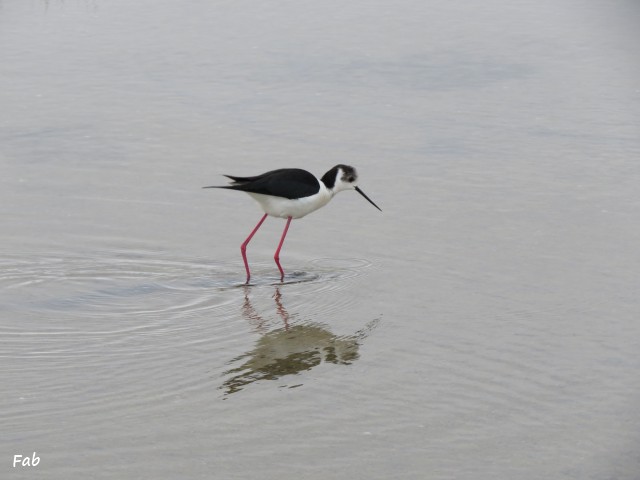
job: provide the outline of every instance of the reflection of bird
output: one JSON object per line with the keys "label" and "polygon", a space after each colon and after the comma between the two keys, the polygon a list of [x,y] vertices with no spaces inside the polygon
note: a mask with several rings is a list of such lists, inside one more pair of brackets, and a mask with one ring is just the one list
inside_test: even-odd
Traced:
{"label": "reflection of bird", "polygon": [[380,209],[357,185],[357,173],[354,168],[346,165],[336,165],[319,179],[307,171],[301,169],[287,168],[270,171],[260,175],[251,177],[241,177],[225,175],[232,180],[231,185],[203,187],[207,188],[223,188],[243,191],[249,194],[258,202],[265,213],[253,230],[240,247],[247,275],[246,284],[250,279],[250,271],[246,255],[246,247],[268,215],[288,219],[278,247],[274,255],[274,259],[281,275],[281,283],[284,279],[284,272],[279,261],[279,255],[292,218],[301,218],[327,204],[335,194],[343,190],[354,189],[378,209]]}
{"label": "reflection of bird", "polygon": [[[286,375],[293,375],[308,370],[322,363],[330,363],[338,365],[347,365],[358,359],[359,345],[377,325],[377,319],[368,323],[366,327],[350,335],[338,336],[329,331],[325,326],[318,323],[309,323],[290,326],[289,322],[292,318],[282,304],[280,291],[277,287],[274,297],[277,312],[284,323],[283,327],[267,332],[260,337],[253,349],[233,359],[229,363],[244,361],[241,365],[227,370],[224,375],[233,375],[219,387],[225,389],[227,394],[235,393],[247,385],[260,380],[274,380]],[[243,314],[259,331],[266,330],[266,321],[254,309],[245,293],[245,303],[242,308]]]}
{"label": "reflection of bird", "polygon": [[353,336],[339,337],[333,334],[325,328],[317,324],[305,324],[274,330],[264,335],[258,340],[254,349],[232,360],[234,363],[241,360],[245,360],[243,364],[224,373],[234,376],[224,382],[222,388],[226,388],[228,394],[241,390],[244,386],[259,380],[274,380],[286,375],[296,374],[314,367],[324,362],[336,364],[349,364],[358,358],[358,338]]}

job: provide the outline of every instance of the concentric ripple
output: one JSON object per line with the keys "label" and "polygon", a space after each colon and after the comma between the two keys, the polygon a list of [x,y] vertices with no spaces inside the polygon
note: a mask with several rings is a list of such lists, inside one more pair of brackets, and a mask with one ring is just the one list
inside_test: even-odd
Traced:
{"label": "concentric ripple", "polygon": [[[0,257],[0,313],[5,318],[0,328],[2,335],[37,336],[63,334],[83,338],[90,336],[120,336],[137,332],[144,335],[174,333],[182,328],[194,328],[188,321],[199,318],[225,316],[239,296],[230,292],[243,285],[244,273],[235,262],[229,264],[196,258],[175,259],[154,251],[83,255],[53,254],[27,257],[15,255]],[[310,262],[307,270],[288,273],[283,286],[299,285],[299,294],[342,288],[347,280],[353,278],[371,264],[364,260],[319,259]],[[252,288],[281,284],[271,264],[253,266]]]}
{"label": "concentric ripple", "polygon": [[45,256],[26,259],[6,257],[0,260],[0,287],[4,291],[3,305],[13,310],[25,310],[45,312],[63,312],[69,316],[93,317],[125,315],[146,316],[170,311],[186,313],[196,310],[216,308],[225,303],[224,299],[211,293],[231,285],[229,278],[230,270],[223,265],[213,265],[197,260],[168,260],[156,255],[139,255],[132,254],[111,256]]}

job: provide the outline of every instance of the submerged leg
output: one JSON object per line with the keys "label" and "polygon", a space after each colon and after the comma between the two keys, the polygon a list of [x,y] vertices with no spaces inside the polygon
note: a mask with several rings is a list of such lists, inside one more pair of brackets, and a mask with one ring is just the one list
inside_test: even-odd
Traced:
{"label": "submerged leg", "polygon": [[276,263],[281,274],[281,282],[283,281],[284,277],[284,272],[280,264],[279,259],[279,255],[288,230],[289,226],[293,217],[289,216],[285,227],[279,244],[274,256],[274,259]]}
{"label": "submerged leg", "polygon": [[246,255],[246,248],[248,244],[257,231],[265,220],[268,215],[265,213],[264,215],[250,234],[246,239],[241,246],[241,251],[246,271],[247,275],[246,284],[248,284],[250,280],[250,271]]}

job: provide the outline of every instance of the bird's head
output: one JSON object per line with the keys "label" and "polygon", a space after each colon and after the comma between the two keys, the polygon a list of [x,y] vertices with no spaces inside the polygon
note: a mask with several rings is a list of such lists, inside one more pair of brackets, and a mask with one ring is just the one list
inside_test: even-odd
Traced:
{"label": "bird's head", "polygon": [[335,165],[331,170],[324,174],[321,180],[330,192],[334,195],[339,192],[346,190],[355,190],[359,193],[376,208],[381,211],[381,210],[372,200],[367,197],[361,189],[357,186],[358,176],[357,172],[355,168],[344,164]]}

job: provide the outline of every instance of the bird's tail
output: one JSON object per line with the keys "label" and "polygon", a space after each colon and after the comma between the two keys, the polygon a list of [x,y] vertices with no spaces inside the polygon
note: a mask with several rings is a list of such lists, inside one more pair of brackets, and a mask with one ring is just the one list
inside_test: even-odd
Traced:
{"label": "bird's tail", "polygon": [[242,177],[227,175],[223,175],[231,180],[230,185],[222,186],[206,186],[202,188],[228,188],[233,189],[234,186],[238,186],[250,182],[256,178],[254,177]]}
{"label": "bird's tail", "polygon": [[255,178],[253,177],[242,177],[227,175],[223,175],[233,181],[231,182],[237,184],[246,183],[251,181]]}

